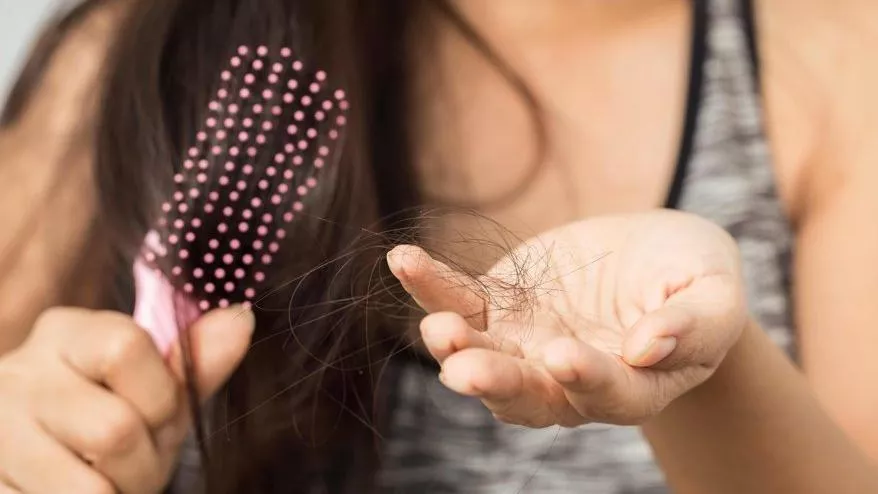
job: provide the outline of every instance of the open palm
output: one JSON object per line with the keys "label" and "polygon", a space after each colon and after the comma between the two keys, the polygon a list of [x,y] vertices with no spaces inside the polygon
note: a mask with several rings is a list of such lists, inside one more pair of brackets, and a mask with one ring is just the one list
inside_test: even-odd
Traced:
{"label": "open palm", "polygon": [[709,378],[745,327],[746,315],[737,248],[729,235],[713,224],[690,214],[664,210],[646,213],[604,217],[577,222],[537,235],[509,253],[482,277],[465,276],[413,246],[399,246],[387,256],[391,270],[417,302],[430,314],[421,323],[421,335],[428,350],[442,364],[441,380],[454,391],[479,398],[502,421],[534,427],[555,425],[572,426],[594,421],[618,424],[638,424],[659,412],[673,400]]}

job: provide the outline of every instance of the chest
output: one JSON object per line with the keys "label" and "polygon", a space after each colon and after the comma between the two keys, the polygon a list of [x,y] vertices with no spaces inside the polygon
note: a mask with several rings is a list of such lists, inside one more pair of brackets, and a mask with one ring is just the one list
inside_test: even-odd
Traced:
{"label": "chest", "polygon": [[[664,205],[680,151],[689,81],[690,43],[688,10],[682,8],[647,16],[621,30],[565,36],[526,43],[490,43],[515,75],[511,76],[466,42],[449,35],[440,45],[439,66],[431,72],[440,75],[421,86],[418,101],[422,104],[419,167],[421,186],[431,200],[444,204],[471,205],[480,213],[521,235],[532,234],[584,216],[648,209]],[[451,229],[466,229],[470,226],[449,218],[443,225]]]}
{"label": "chest", "polygon": [[[513,78],[470,45],[449,34],[440,45],[438,65],[429,71],[429,83],[419,86],[420,153],[418,163],[421,186],[430,200],[444,204],[472,206],[479,214],[522,238],[576,219],[596,215],[649,209],[665,205],[679,162],[690,158],[683,150],[687,113],[698,113],[700,120],[687,137],[692,138],[705,127],[734,127],[737,118],[733,106],[734,96],[719,104],[699,100],[706,93],[723,93],[724,79],[711,72],[723,57],[714,53],[705,59],[693,58],[693,46],[710,51],[710,34],[693,40],[694,15],[688,2],[669,2],[664,8],[627,21],[625,25],[602,32],[577,33],[523,44],[486,37],[501,58],[509,64]],[[770,136],[783,151],[766,171],[774,175],[784,208],[790,209],[799,179],[795,139],[783,131],[783,112],[773,111],[779,117],[768,120]],[[484,218],[445,216],[437,224],[440,239],[484,237],[491,242],[502,236],[497,229],[483,228]],[[740,63],[750,63],[742,30]],[[697,86],[690,68],[701,73],[702,85]],[[762,132],[762,127],[754,124],[752,132]],[[703,112],[705,104],[715,110]],[[768,102],[770,110],[779,105]]]}

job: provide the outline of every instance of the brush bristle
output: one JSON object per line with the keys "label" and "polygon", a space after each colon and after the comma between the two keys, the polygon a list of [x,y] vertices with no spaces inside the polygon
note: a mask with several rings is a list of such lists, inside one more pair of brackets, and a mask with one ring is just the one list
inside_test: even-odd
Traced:
{"label": "brush bristle", "polygon": [[155,233],[159,236],[154,246],[146,246],[144,258],[197,303],[202,311],[237,303],[251,303],[265,287],[266,273],[281,250],[290,225],[305,208],[309,192],[318,186],[321,169],[337,159],[349,104],[344,91],[329,86],[327,73],[317,68],[309,69],[302,60],[295,59],[291,48],[282,48],[273,53],[265,46],[240,46],[220,75],[214,99],[209,102],[203,127],[194,133],[194,142],[180,162],[174,178],[175,190],[164,205]]}

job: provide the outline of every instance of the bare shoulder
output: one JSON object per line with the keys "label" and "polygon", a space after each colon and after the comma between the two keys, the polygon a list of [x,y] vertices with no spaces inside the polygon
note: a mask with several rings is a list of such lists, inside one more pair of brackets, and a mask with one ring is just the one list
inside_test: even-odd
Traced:
{"label": "bare shoulder", "polygon": [[874,55],[878,47],[878,3],[871,0],[756,0],[768,127],[785,201],[794,219],[799,219],[843,187],[846,182],[868,174],[877,178],[878,141],[878,58]]}
{"label": "bare shoulder", "polygon": [[120,0],[113,0],[108,2],[84,2],[82,6],[69,13],[63,21],[47,26],[44,32],[33,44],[33,51],[22,78],[26,87],[20,92],[13,92],[12,97],[24,99],[20,116],[14,124],[25,133],[32,132],[44,135],[49,132],[64,136],[82,128],[83,115],[92,115],[96,102],[96,96],[101,87],[100,81],[105,60],[123,15],[125,3]]}
{"label": "bare shoulder", "polygon": [[[762,0],[761,12],[767,108],[776,153],[780,149],[779,170],[797,178],[793,185],[797,232],[795,266],[795,304],[799,353],[807,379],[826,410],[862,449],[878,459],[878,427],[869,411],[878,409],[878,392],[870,380],[850,380],[850,376],[865,376],[878,374],[878,363],[871,355],[878,344],[878,334],[874,330],[878,309],[873,299],[878,287],[878,229],[873,227],[878,208],[878,59],[878,3],[873,0]],[[799,133],[788,133],[787,125]]]}
{"label": "bare shoulder", "polygon": [[57,36],[61,38],[53,52],[50,45],[37,43],[33,60],[38,66],[24,76],[20,90],[12,94],[18,100],[9,102],[17,109],[6,126],[0,128],[0,354],[19,343],[39,312],[49,306],[61,303],[87,303],[66,294],[63,285],[78,277],[76,294],[88,292],[91,281],[78,276],[93,266],[85,248],[90,246],[96,194],[93,179],[94,150],[91,145],[105,56],[111,44],[120,13],[118,0],[100,4],[63,32],[50,30],[47,39]]}

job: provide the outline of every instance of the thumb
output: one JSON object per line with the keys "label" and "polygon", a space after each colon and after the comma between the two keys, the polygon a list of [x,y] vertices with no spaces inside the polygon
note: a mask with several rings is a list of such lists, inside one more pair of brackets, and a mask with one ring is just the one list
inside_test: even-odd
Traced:
{"label": "thumb", "polygon": [[[648,367],[655,366],[661,362],[666,366],[670,365],[670,357],[678,348],[680,338],[684,338],[691,333],[694,319],[690,313],[678,307],[672,306],[666,306],[643,316],[632,329],[630,334],[623,343],[622,350],[622,356],[626,363],[635,367]],[[681,352],[677,352],[678,358]]]}
{"label": "thumb", "polygon": [[738,338],[746,321],[746,310],[743,294],[737,282],[730,275],[714,275],[697,279],[690,286],[673,295],[660,307],[644,315],[631,329],[623,345],[623,358],[630,365],[637,367],[658,367],[664,369],[674,369],[691,366],[714,368],[719,364],[728,349]]}
{"label": "thumb", "polygon": [[[225,383],[241,362],[249,347],[255,326],[255,318],[251,309],[239,305],[210,312],[196,320],[188,330],[192,357],[192,364],[198,388],[199,396],[202,400],[209,398]],[[185,364],[181,347],[179,341],[171,350],[168,361],[172,371],[180,382],[186,382]]]}

